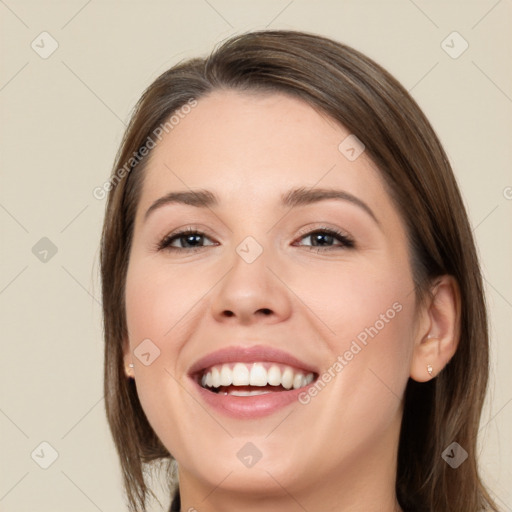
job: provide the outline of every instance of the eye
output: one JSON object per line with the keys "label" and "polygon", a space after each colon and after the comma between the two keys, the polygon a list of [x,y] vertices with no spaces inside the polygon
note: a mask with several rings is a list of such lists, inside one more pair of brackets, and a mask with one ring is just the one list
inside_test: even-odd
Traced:
{"label": "eye", "polygon": [[[312,244],[308,246],[310,250],[317,250],[317,252],[348,248],[354,248],[355,246],[354,240],[349,236],[334,229],[328,228],[320,228],[302,235],[300,239],[305,239],[310,238]],[[338,245],[330,246],[336,239],[339,243]]]}
{"label": "eye", "polygon": [[[205,234],[199,231],[190,228],[167,236],[159,243],[157,248],[158,250],[181,251],[187,250],[190,251],[196,251],[202,249],[201,242],[208,238]],[[177,242],[183,245],[180,247],[176,247],[175,242]],[[216,245],[214,242],[208,245]]]}
{"label": "eye", "polygon": [[[311,238],[311,244],[305,246],[312,250],[317,250],[317,252],[347,248],[352,248],[356,245],[351,237],[334,229],[328,228],[320,228],[301,235],[300,239]],[[200,244],[209,239],[205,234],[192,228],[189,228],[178,232],[168,235],[158,244],[157,248],[160,252],[161,250],[176,251],[197,251],[202,249],[207,246]],[[338,245],[329,245],[338,240]],[[215,242],[207,245],[218,245]],[[178,242],[181,246],[175,246]]]}

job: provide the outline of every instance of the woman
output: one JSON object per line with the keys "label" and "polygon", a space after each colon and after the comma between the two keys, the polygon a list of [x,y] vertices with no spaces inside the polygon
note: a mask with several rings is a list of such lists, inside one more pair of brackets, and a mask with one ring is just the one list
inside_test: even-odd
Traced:
{"label": "woman", "polygon": [[105,389],[107,416],[121,462],[130,510],[143,510],[150,490],[144,476],[145,464],[159,460],[168,463],[167,481],[174,496],[171,510],[456,511],[497,510],[478,475],[475,444],[488,375],[488,334],[480,270],[468,218],[448,160],[430,124],[404,88],[381,67],[354,49],[320,36],[296,31],[260,31],[232,37],[205,59],[191,59],[163,73],[142,95],[122,142],[110,182],[101,253],[105,334]]}

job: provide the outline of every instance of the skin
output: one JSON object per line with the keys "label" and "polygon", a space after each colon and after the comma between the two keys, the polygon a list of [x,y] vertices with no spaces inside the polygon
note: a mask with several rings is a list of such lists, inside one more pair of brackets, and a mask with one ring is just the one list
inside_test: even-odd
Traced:
{"label": "skin", "polygon": [[[125,350],[127,373],[136,380],[139,397],[151,426],[178,462],[183,512],[192,508],[199,511],[346,511],[383,512],[400,510],[395,495],[396,460],[404,389],[410,377],[422,382],[435,377],[454,353],[458,337],[458,292],[452,280],[444,275],[432,290],[432,296],[421,307],[416,303],[404,223],[384,187],[382,177],[365,153],[351,163],[337,148],[350,132],[302,101],[283,95],[216,91],[198,100],[198,104],[152,151],[137,211],[126,286],[126,307],[129,337]],[[307,405],[296,403],[258,420],[233,419],[205,406],[186,375],[190,366],[201,357],[225,346],[265,344],[280,348],[327,371],[363,330],[373,325],[397,302],[402,308]],[[279,204],[280,194],[295,188],[340,188],[365,202],[378,220],[350,201],[328,200],[288,210]],[[172,203],[156,209],[144,221],[144,214],[155,201],[170,191],[208,189],[219,196],[219,205],[210,209]],[[172,244],[180,251],[157,250],[158,243],[167,236],[189,226],[206,234],[195,252],[183,237]],[[346,247],[335,238],[318,243],[308,234],[323,227],[336,228],[355,240],[355,248]],[[147,337],[160,349],[160,355],[147,367],[132,352]],[[263,248],[263,253],[249,265],[235,249],[249,235]],[[252,468],[243,466],[236,454],[247,442],[253,443],[263,455]],[[433,376],[427,373],[427,363],[433,365]]]}

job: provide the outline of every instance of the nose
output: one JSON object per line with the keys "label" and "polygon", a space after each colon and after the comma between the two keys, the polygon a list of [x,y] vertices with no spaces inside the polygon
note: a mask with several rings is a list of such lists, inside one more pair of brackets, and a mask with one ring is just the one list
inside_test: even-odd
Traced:
{"label": "nose", "polygon": [[269,324],[282,322],[288,318],[291,312],[290,291],[279,277],[279,271],[267,265],[266,250],[254,261],[249,263],[236,254],[231,268],[215,289],[212,301],[212,313],[216,321],[236,323],[246,325],[262,322]]}

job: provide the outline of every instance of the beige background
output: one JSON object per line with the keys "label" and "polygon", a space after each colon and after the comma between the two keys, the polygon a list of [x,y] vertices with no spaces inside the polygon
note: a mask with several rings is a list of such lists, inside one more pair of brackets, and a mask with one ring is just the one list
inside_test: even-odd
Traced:
{"label": "beige background", "polygon": [[[84,512],[125,510],[119,467],[104,415],[102,384],[103,349],[98,271],[98,245],[105,201],[93,198],[92,190],[106,181],[130,111],[145,87],[162,72],[181,59],[209,52],[213,45],[232,34],[265,27],[299,29],[325,34],[355,47],[381,63],[410,90],[433,124],[447,150],[466,200],[482,260],[490,309],[492,340],[492,369],[491,392],[482,423],[481,466],[496,499],[506,512],[512,510],[512,371],[511,319],[512,315],[512,143],[511,0],[452,1],[412,0],[382,1],[238,1],[230,0],[156,1],[69,0],[65,1],[0,0],[1,72],[0,76],[1,184],[0,194],[1,250],[0,302],[2,314],[2,349],[0,413],[0,510],[7,512]],[[456,59],[442,48],[442,41],[455,30],[470,46]],[[463,49],[464,40],[452,35],[445,44],[453,54]],[[53,41],[42,33],[46,31],[59,43],[56,51],[45,59]],[[39,242],[46,236],[59,251],[53,256],[47,241]],[[50,463],[53,449],[59,456],[46,470],[39,465]]]}

